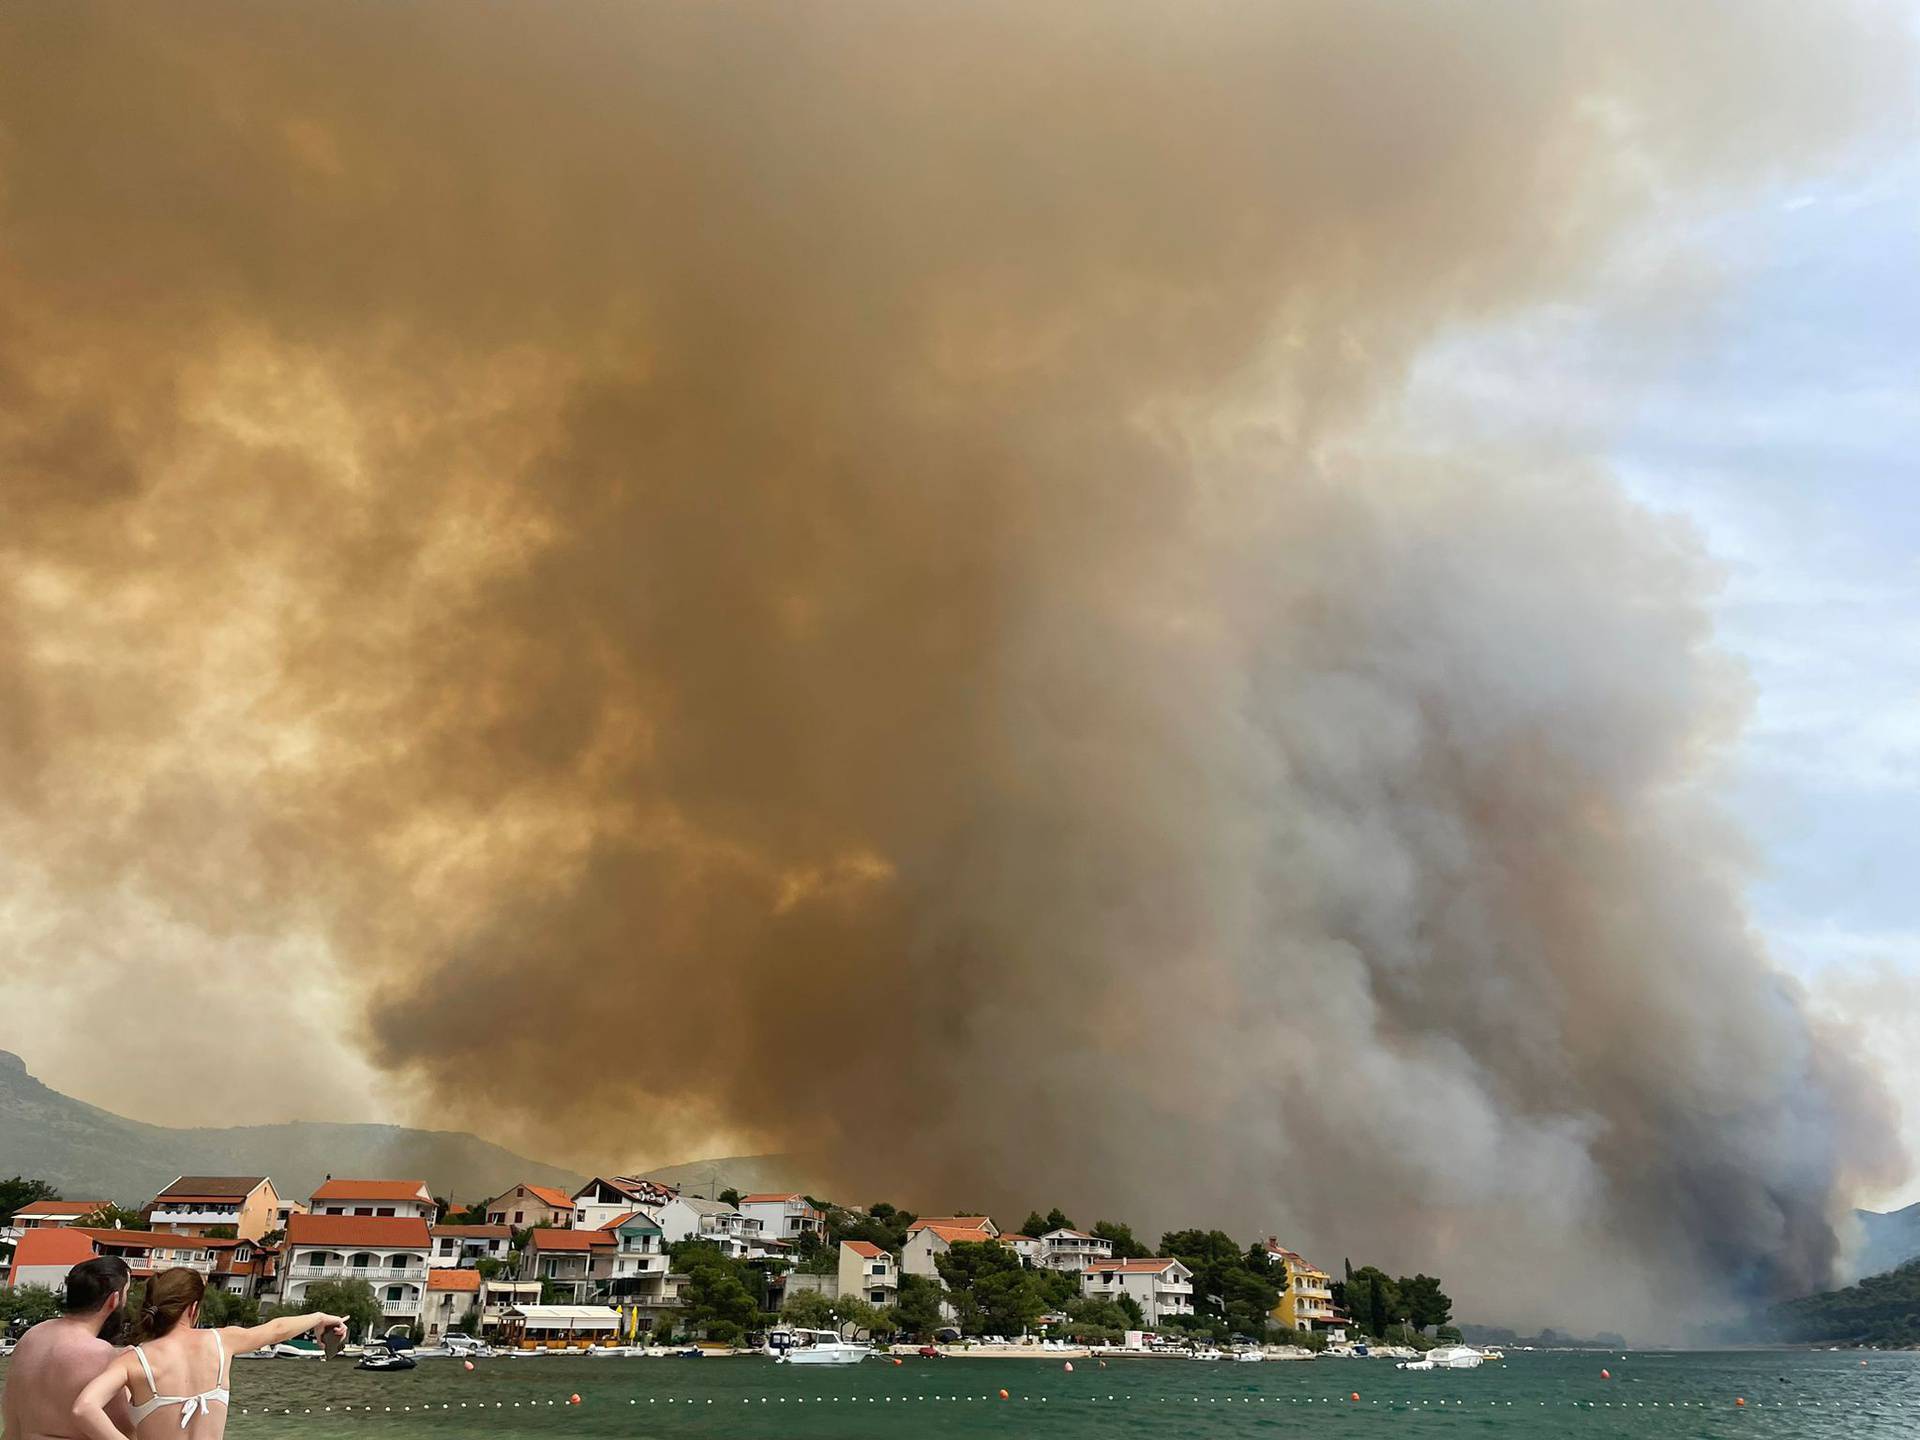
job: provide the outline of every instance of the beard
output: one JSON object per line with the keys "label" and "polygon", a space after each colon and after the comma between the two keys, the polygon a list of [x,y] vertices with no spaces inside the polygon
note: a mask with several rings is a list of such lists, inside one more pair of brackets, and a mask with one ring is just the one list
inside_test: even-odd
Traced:
{"label": "beard", "polygon": [[97,1333],[99,1338],[111,1344],[119,1345],[122,1341],[126,1329],[125,1308],[123,1304],[112,1308],[102,1320]]}

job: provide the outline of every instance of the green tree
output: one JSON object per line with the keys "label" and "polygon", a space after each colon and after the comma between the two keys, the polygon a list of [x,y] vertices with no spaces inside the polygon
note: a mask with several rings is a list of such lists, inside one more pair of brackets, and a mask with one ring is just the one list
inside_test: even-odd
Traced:
{"label": "green tree", "polygon": [[1270,1313],[1278,1303],[1278,1290],[1264,1277],[1243,1267],[1223,1269],[1219,1275],[1219,1299],[1221,1317],[1233,1333],[1257,1336],[1264,1334]]}
{"label": "green tree", "polygon": [[745,1266],[722,1255],[716,1245],[676,1246],[675,1264],[689,1276],[682,1288],[685,1322],[692,1329],[703,1329],[710,1339],[726,1341],[737,1339],[754,1323],[761,1310],[745,1279]]}
{"label": "green tree", "polygon": [[[0,1287],[0,1330],[16,1335],[33,1325],[54,1317],[60,1313],[59,1299],[53,1290],[45,1286],[29,1284],[9,1289]],[[20,1204],[33,1203],[23,1199]]]}
{"label": "green tree", "polygon": [[329,1279],[310,1282],[303,1297],[284,1308],[284,1313],[327,1313],[342,1316],[347,1322],[350,1334],[357,1339],[364,1339],[378,1328],[383,1317],[383,1309],[370,1284],[362,1279]]}
{"label": "green tree", "polygon": [[729,1187],[720,1191],[717,1198],[720,1202],[737,1207],[742,1200],[741,1192],[734,1188]]}
{"label": "green tree", "polygon": [[896,1327],[901,1332],[917,1337],[929,1336],[942,1325],[940,1287],[931,1277],[915,1274],[902,1274],[900,1278],[896,1302],[893,1308]]}
{"label": "green tree", "polygon": [[[139,1211],[129,1209],[110,1203],[90,1218],[89,1223],[104,1228],[114,1228],[138,1230],[144,1229],[148,1222]],[[230,1227],[226,1227],[230,1233],[222,1238],[234,1238]]]}
{"label": "green tree", "polygon": [[209,1226],[204,1233],[207,1238],[229,1240],[238,1238],[236,1226],[228,1224]]}
{"label": "green tree", "polygon": [[1422,1273],[1411,1278],[1401,1277],[1395,1282],[1400,1298],[1400,1313],[1405,1315],[1416,1328],[1423,1330],[1445,1324],[1452,1318],[1450,1297],[1441,1290],[1439,1279]]}
{"label": "green tree", "polygon": [[1144,1328],[1145,1319],[1143,1311],[1135,1298],[1122,1292],[1116,1299],[1115,1303],[1126,1315],[1129,1328],[1138,1329]]}
{"label": "green tree", "polygon": [[473,1267],[480,1276],[483,1282],[492,1280],[501,1274],[506,1268],[504,1262],[495,1257],[475,1257]]}
{"label": "green tree", "polygon": [[1345,1293],[1350,1305],[1349,1312],[1357,1325],[1367,1333],[1377,1338],[1384,1338],[1390,1326],[1398,1321],[1405,1314],[1395,1281],[1376,1267],[1364,1266],[1352,1272],[1345,1284]]}
{"label": "green tree", "polygon": [[1112,1245],[1114,1258],[1121,1259],[1149,1258],[1153,1252],[1136,1238],[1128,1225],[1102,1220],[1093,1225],[1091,1233],[1096,1237],[1107,1241]]}
{"label": "green tree", "polygon": [[216,1288],[208,1288],[203,1298],[201,1308],[201,1323],[211,1328],[226,1326],[250,1326],[259,1322],[260,1302],[252,1297],[235,1295]]}
{"label": "green tree", "polygon": [[472,1203],[461,1209],[449,1211],[443,1223],[463,1225],[482,1225],[487,1223],[487,1207],[485,1199]]}
{"label": "green tree", "polygon": [[16,1176],[0,1182],[0,1222],[10,1221],[17,1210],[26,1205],[40,1201],[60,1198],[57,1188],[42,1180]]}
{"label": "green tree", "polygon": [[877,1308],[857,1296],[843,1295],[832,1302],[832,1311],[837,1331],[845,1338],[856,1338],[861,1335],[878,1333],[888,1323]]}
{"label": "green tree", "polygon": [[781,1313],[784,1319],[798,1327],[812,1329],[823,1329],[832,1327],[835,1318],[833,1302],[819,1291],[807,1290],[791,1294],[784,1301]]}
{"label": "green tree", "polygon": [[1438,1326],[1436,1332],[1436,1339],[1443,1344],[1459,1344],[1463,1338],[1461,1330],[1456,1326],[1447,1324]]}
{"label": "green tree", "polygon": [[1056,1206],[1048,1214],[1045,1218],[1045,1225],[1047,1230],[1075,1228],[1071,1219]]}
{"label": "green tree", "polygon": [[1021,1333],[1047,1308],[1037,1275],[1027,1271],[1017,1255],[998,1243],[957,1242],[944,1254],[935,1256],[935,1262],[965,1329],[978,1333],[995,1333],[1012,1336]]}
{"label": "green tree", "polygon": [[1036,1238],[1042,1235],[1048,1227],[1045,1218],[1036,1210],[1031,1212],[1023,1223],[1020,1233]]}

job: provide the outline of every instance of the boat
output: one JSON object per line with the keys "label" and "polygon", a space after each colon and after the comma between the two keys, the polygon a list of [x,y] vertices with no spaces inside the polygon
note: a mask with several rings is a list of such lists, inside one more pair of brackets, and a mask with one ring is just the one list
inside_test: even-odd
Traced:
{"label": "boat", "polygon": [[670,1351],[670,1358],[703,1358],[706,1352],[697,1346],[688,1346]]}
{"label": "boat", "polygon": [[1458,1345],[1437,1346],[1419,1358],[1399,1362],[1397,1368],[1410,1371],[1453,1370],[1479,1368],[1485,1358],[1479,1351],[1470,1346]]}
{"label": "boat", "polygon": [[272,1353],[277,1358],[312,1359],[325,1359],[324,1348],[316,1341],[304,1339],[296,1339],[279,1343],[272,1347]]}
{"label": "boat", "polygon": [[418,1362],[407,1350],[395,1350],[380,1346],[369,1346],[356,1365],[356,1369],[372,1371],[386,1371],[409,1370],[417,1368]]}
{"label": "boat", "polygon": [[1219,1361],[1227,1358],[1225,1352],[1210,1346],[1196,1348],[1190,1351],[1185,1358],[1198,1361]]}
{"label": "boat", "polygon": [[442,1343],[443,1353],[458,1358],[492,1358],[496,1353],[491,1346],[476,1337],[459,1332],[452,1332],[445,1336]]}
{"label": "boat", "polygon": [[1229,1358],[1236,1363],[1242,1363],[1263,1362],[1266,1358],[1263,1352],[1257,1349],[1247,1348],[1231,1352]]}
{"label": "boat", "polygon": [[843,1340],[835,1331],[796,1329],[790,1332],[794,1338],[793,1343],[775,1357],[777,1363],[824,1364],[841,1365],[858,1363],[876,1353],[869,1345]]}

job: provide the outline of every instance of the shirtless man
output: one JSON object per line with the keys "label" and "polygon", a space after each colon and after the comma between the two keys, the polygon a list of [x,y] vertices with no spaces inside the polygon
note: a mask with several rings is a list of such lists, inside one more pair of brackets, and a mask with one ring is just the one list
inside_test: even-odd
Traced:
{"label": "shirtless man", "polygon": [[[118,1258],[98,1257],[74,1266],[66,1275],[62,1316],[31,1327],[16,1346],[0,1395],[0,1440],[66,1440],[79,1434],[71,1415],[78,1394],[113,1360],[117,1348],[100,1334],[123,1304],[131,1277],[128,1265]],[[123,1435],[133,1433],[124,1390],[109,1408],[109,1416]]]}

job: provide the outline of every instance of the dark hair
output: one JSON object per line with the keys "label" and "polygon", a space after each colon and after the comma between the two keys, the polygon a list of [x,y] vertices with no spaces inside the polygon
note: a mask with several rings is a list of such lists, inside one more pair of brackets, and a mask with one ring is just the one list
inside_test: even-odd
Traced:
{"label": "dark hair", "polygon": [[123,1259],[111,1256],[99,1256],[73,1266],[68,1272],[65,1281],[62,1308],[66,1314],[85,1314],[97,1309],[114,1294],[125,1290],[131,1281],[131,1269]]}
{"label": "dark hair", "polygon": [[162,1337],[176,1327],[187,1310],[201,1301],[206,1289],[205,1277],[186,1267],[172,1267],[153,1276],[146,1284],[142,1305],[134,1323],[131,1338],[136,1344]]}

